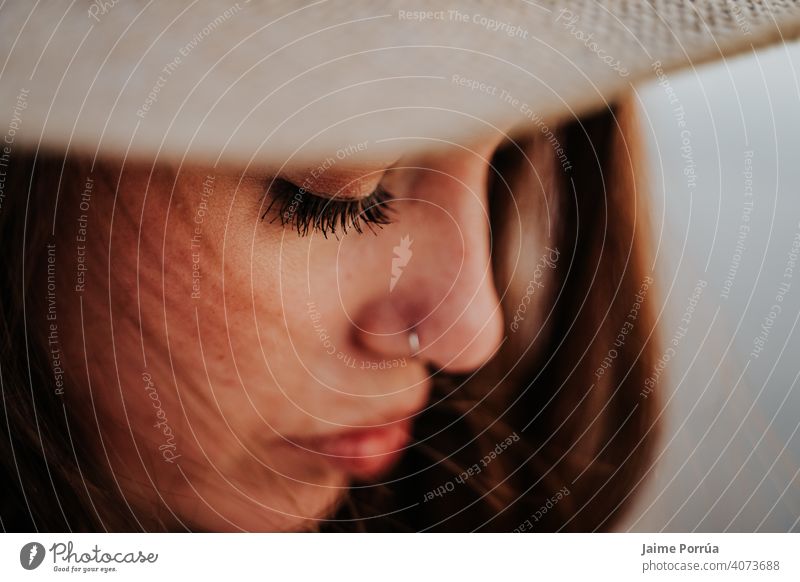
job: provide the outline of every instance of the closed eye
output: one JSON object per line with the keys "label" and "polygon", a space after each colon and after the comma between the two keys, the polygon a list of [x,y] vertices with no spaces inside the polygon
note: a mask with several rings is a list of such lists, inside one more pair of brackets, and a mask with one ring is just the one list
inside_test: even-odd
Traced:
{"label": "closed eye", "polygon": [[265,219],[268,215],[272,215],[271,223],[279,220],[283,227],[292,227],[300,237],[317,231],[327,238],[329,234],[336,236],[347,233],[350,228],[362,235],[365,225],[375,234],[374,224],[380,226],[393,222],[390,216],[392,209],[390,204],[394,197],[379,185],[371,194],[356,199],[319,196],[283,178],[276,178],[269,184],[268,195],[272,198],[261,218]]}

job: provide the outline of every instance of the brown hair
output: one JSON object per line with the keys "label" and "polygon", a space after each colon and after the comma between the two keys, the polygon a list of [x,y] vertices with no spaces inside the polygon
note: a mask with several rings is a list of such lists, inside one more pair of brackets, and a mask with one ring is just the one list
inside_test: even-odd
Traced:
{"label": "brown hair", "polygon": [[[496,273],[509,326],[538,257],[525,256],[527,239],[514,238],[504,224],[515,201],[522,209],[538,188],[557,219],[549,240],[559,257],[546,293],[546,318],[524,320],[490,364],[472,377],[457,377],[432,370],[438,404],[416,420],[414,445],[383,487],[355,486],[337,514],[321,530],[468,531],[589,531],[610,529],[630,503],[651,463],[654,438],[655,400],[640,393],[656,357],[651,293],[647,284],[648,232],[638,184],[640,147],[633,141],[632,112],[623,106],[571,123],[553,132],[541,125],[532,140],[510,143],[496,154],[492,197],[495,238]],[[80,184],[81,169],[69,156],[40,154],[16,157],[5,184],[5,203],[0,209],[0,228],[5,254],[0,281],[3,315],[0,330],[0,376],[4,425],[0,439],[0,477],[7,486],[0,504],[0,519],[6,531],[126,531],[142,529],[152,519],[135,515],[102,466],[83,445],[80,422],[54,392],[54,375],[45,332],[47,245],[50,241],[55,194]],[[530,269],[510,266],[502,260],[504,249],[517,245]]]}

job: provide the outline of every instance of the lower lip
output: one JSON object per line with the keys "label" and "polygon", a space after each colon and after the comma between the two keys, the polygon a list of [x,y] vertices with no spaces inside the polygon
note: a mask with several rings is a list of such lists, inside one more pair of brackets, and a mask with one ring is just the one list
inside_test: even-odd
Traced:
{"label": "lower lip", "polygon": [[314,439],[296,444],[323,458],[327,463],[357,479],[373,479],[388,471],[399,459],[410,440],[411,420],[409,419],[381,427],[353,431],[329,437]]}

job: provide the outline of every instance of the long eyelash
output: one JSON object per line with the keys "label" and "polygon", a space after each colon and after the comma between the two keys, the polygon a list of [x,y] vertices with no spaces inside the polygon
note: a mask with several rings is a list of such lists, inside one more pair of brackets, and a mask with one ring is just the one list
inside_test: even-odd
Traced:
{"label": "long eyelash", "polygon": [[282,226],[292,225],[299,236],[306,236],[313,231],[318,231],[327,239],[329,234],[338,237],[339,232],[346,234],[350,228],[361,234],[365,225],[375,234],[374,225],[381,227],[392,222],[391,216],[392,209],[389,204],[393,198],[391,194],[379,186],[373,193],[366,197],[355,200],[328,198],[318,196],[286,180],[278,178],[271,183],[268,194],[273,198],[262,215],[262,221],[274,209],[274,215],[270,222],[280,221]]}

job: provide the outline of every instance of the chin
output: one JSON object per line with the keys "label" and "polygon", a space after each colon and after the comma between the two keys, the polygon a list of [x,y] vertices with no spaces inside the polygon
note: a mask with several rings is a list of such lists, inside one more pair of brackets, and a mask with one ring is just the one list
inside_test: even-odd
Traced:
{"label": "chin", "polygon": [[211,532],[290,532],[313,531],[319,528],[321,522],[333,515],[347,495],[349,481],[346,475],[339,473],[330,473],[323,479],[317,480],[314,485],[285,479],[273,480],[260,491],[252,491],[251,487],[238,487],[231,483],[226,491],[198,491],[193,497],[194,501],[190,529]]}

